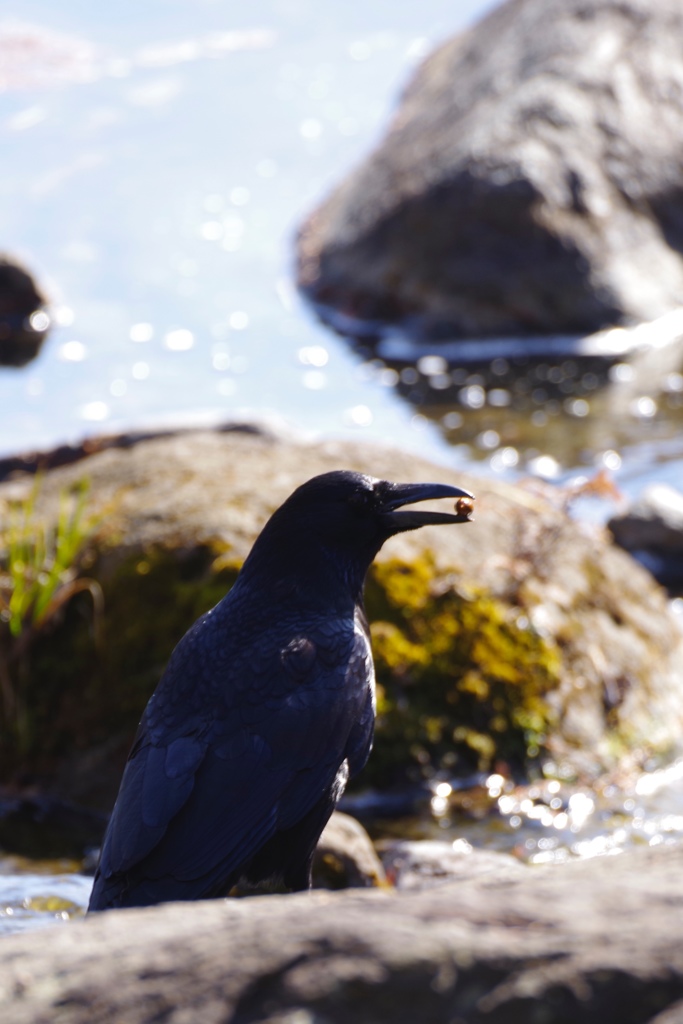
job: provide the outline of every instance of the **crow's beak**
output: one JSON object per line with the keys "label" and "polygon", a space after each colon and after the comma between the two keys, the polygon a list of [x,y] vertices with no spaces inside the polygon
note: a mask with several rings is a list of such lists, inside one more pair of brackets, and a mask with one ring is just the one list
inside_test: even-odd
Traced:
{"label": "crow's beak", "polygon": [[[398,532],[415,529],[423,526],[465,522],[470,521],[474,496],[463,489],[449,485],[428,483],[412,484],[403,484],[387,483],[381,502],[381,517],[386,526],[393,532]],[[449,498],[462,499],[461,503],[456,500],[456,512],[452,513],[412,510],[404,511],[396,511],[406,505],[437,498]]]}

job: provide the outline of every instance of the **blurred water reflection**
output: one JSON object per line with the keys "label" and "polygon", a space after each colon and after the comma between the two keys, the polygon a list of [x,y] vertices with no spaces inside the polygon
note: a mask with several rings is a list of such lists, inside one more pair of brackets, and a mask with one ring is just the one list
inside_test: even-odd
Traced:
{"label": "blurred water reflection", "polygon": [[[264,413],[311,434],[350,435],[395,443],[458,465],[475,460],[497,474],[535,473],[562,478],[577,467],[598,464],[612,451],[619,480],[633,493],[653,476],[675,483],[683,468],[680,431],[683,402],[681,373],[670,372],[661,396],[635,388],[628,405],[615,411],[595,393],[598,374],[565,358],[521,372],[502,357],[492,360],[499,381],[491,387],[473,367],[452,368],[440,354],[426,352],[409,364],[352,353],[343,341],[316,324],[297,296],[290,274],[292,234],[305,213],[367,152],[383,128],[412,67],[434,44],[492,6],[491,0],[427,1],[418,7],[381,0],[339,6],[331,0],[256,0],[244,10],[224,0],[133,3],[125,0],[114,15],[102,7],[66,0],[56,7],[45,0],[25,0],[12,17],[0,15],[0,131],[5,155],[0,193],[4,247],[21,255],[51,292],[53,332],[39,359],[23,370],[0,371],[0,455],[79,439],[84,435],[171,422],[209,422]],[[616,363],[613,379],[626,387],[631,366]],[[612,347],[618,350],[624,332],[615,331]],[[386,340],[393,353],[401,339]]]}
{"label": "blurred water reflection", "polygon": [[[303,310],[290,279],[291,237],[303,213],[373,142],[411,68],[429,46],[491,4],[486,0],[452,5],[443,0],[429,0],[418,9],[377,0],[368,5],[258,0],[244,9],[228,2],[122,3],[115,17],[106,9],[69,0],[57,6],[44,0],[25,0],[12,18],[0,16],[0,128],[5,154],[0,202],[3,215],[2,246],[23,256],[50,292],[55,327],[42,356],[23,372],[0,371],[0,454],[43,446],[97,432],[196,417],[206,422],[249,413],[276,415],[310,433],[361,435],[424,449],[412,426],[412,412],[386,387],[358,372],[358,358]],[[326,352],[325,370],[300,352]],[[443,449],[437,429],[431,430],[434,451]]]}
{"label": "blurred water reflection", "polygon": [[[462,780],[437,779],[432,782],[428,811],[416,818],[378,819],[371,825],[374,835],[381,838],[442,839],[456,846],[465,842],[471,847],[508,852],[530,864],[559,863],[571,859],[616,854],[635,846],[677,843],[683,839],[683,758],[679,757],[670,764],[615,783],[588,789],[562,778],[562,765],[553,768],[560,777],[520,786],[498,774],[482,777],[477,784],[463,786]],[[361,797],[355,811],[362,814],[364,801]]]}

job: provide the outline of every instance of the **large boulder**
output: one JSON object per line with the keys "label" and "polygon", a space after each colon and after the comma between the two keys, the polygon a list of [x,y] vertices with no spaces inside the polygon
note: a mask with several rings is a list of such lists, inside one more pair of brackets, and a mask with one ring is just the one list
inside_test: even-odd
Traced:
{"label": "large boulder", "polygon": [[[601,531],[572,521],[564,510],[562,493],[534,491],[441,468],[409,454],[352,443],[304,444],[246,431],[186,433],[103,450],[81,461],[45,472],[34,518],[56,520],[61,496],[87,478],[90,487],[89,510],[98,524],[79,564],[81,575],[95,579],[105,595],[94,636],[90,592],[76,593],[11,664],[17,713],[14,719],[0,703],[0,766],[3,780],[49,779],[54,795],[105,808],[111,805],[127,749],[144,706],[175,643],[194,620],[228,590],[259,529],[276,506],[304,479],[333,468],[350,468],[397,480],[438,480],[458,483],[477,493],[474,522],[456,527],[424,529],[387,542],[368,579],[366,604],[371,621],[379,687],[377,740],[362,781],[382,785],[432,775],[437,769],[454,774],[498,768],[522,775],[542,763],[565,776],[591,777],[670,749],[683,732],[683,639],[663,593],[648,574]],[[28,475],[0,485],[0,533],[11,503],[29,498],[35,481]]]}
{"label": "large boulder", "polygon": [[674,1024],[683,1018],[683,917],[680,912],[680,880],[683,869],[683,847],[659,847],[613,857],[511,871],[464,874],[459,880],[419,892],[316,893],[204,902],[108,913],[46,931],[0,938],[0,996],[3,1024],[143,1024],[200,1021],[204,1024],[344,1024],[356,1020],[369,1024],[435,1024],[460,1021],[470,1024],[603,1024],[608,1021],[636,1024]]}
{"label": "large boulder", "polygon": [[608,325],[653,320],[683,303],[683,178],[680,141],[683,136],[683,8],[677,0],[508,0],[469,31],[446,42],[425,61],[406,90],[389,131],[377,149],[306,219],[298,241],[299,284],[327,319],[347,332],[376,332],[380,322],[399,325],[422,339],[516,335],[584,334]]}

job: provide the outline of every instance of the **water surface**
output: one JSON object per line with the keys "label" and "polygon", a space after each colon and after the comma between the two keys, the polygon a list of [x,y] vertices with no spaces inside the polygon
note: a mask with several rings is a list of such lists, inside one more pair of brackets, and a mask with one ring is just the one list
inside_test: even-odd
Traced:
{"label": "water surface", "polygon": [[319,325],[297,296],[291,278],[293,234],[304,216],[379,139],[412,68],[431,47],[491,7],[489,0],[427,0],[418,6],[377,0],[340,5],[331,0],[258,0],[246,6],[220,0],[122,1],[114,10],[73,0],[24,0],[0,15],[0,41],[4,56],[0,82],[0,133],[4,155],[0,199],[3,247],[23,257],[47,288],[53,303],[56,326],[40,358],[22,371],[0,370],[0,455],[80,439],[85,435],[157,423],[267,416],[313,436],[349,436],[398,444],[457,466],[477,460],[489,471],[513,476],[523,469],[562,479],[575,470],[607,465],[631,494],[652,478],[677,483],[683,476],[683,445],[680,428],[683,376],[673,373],[658,398],[635,394],[631,405],[610,418],[590,397],[562,403],[550,400],[541,378],[528,385],[530,406],[500,406],[501,396],[480,400],[477,375],[462,370],[460,392],[439,403],[442,373],[427,373],[427,399],[397,386],[396,370],[352,353],[345,342]]}
{"label": "water surface", "polygon": [[299,301],[291,280],[292,236],[303,215],[376,139],[410,70],[434,41],[460,26],[488,4],[429,0],[418,8],[376,0],[369,4],[262,0],[246,5],[221,2],[123,2],[114,9],[71,1],[25,0],[11,18],[0,18],[0,38],[9,59],[0,96],[0,130],[4,154],[0,201],[3,247],[23,257],[47,288],[55,306],[56,327],[40,359],[22,371],[0,371],[0,454],[150,422],[223,419],[247,415],[272,416],[313,435],[348,434],[418,446],[412,410],[353,357],[344,342],[318,326]]}

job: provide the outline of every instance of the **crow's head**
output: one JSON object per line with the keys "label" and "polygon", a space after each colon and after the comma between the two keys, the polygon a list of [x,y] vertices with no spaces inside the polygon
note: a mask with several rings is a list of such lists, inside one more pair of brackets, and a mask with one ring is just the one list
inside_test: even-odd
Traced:
{"label": "crow's head", "polygon": [[416,510],[400,511],[407,505],[436,498],[450,498],[472,500],[473,496],[463,489],[449,485],[428,483],[407,484],[390,482],[350,471],[335,471],[312,478],[293,492],[275,515],[306,524],[314,534],[331,542],[352,543],[357,544],[369,540],[383,542],[394,534],[428,525],[458,523],[468,521],[471,505],[453,513]]}
{"label": "crow's head", "polygon": [[[361,583],[369,565],[385,541],[393,535],[424,526],[467,522],[470,518],[473,496],[463,489],[449,485],[429,483],[393,483],[350,471],[335,471],[312,478],[294,491],[272,516],[256,543],[250,560],[260,562],[265,548],[277,553],[278,561],[294,564],[289,571],[335,566],[342,568],[346,577]],[[437,512],[404,508],[415,503],[438,498],[455,498],[455,512]]]}

